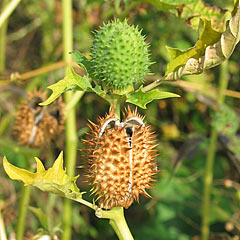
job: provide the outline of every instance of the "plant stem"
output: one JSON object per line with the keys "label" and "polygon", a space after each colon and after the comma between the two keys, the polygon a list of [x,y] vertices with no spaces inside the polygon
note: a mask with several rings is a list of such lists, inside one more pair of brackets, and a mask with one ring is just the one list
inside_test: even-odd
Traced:
{"label": "plant stem", "polygon": [[[2,26],[1,28],[0,26],[0,74],[2,74],[5,69],[6,50],[6,35],[7,31],[8,21],[6,20]],[[3,0],[2,5],[1,3],[1,7],[3,10],[4,11],[7,4],[8,0]]]}
{"label": "plant stem", "polygon": [[76,106],[76,105],[82,97],[84,95],[84,91],[76,91],[69,102],[68,103],[65,107],[65,111],[67,111],[67,112]]}
{"label": "plant stem", "polygon": [[[75,175],[75,170],[77,150],[77,142],[76,119],[76,112],[74,107],[68,111],[66,122],[66,167],[68,175],[73,176]],[[73,43],[72,22],[72,0],[62,0],[63,18],[63,54],[64,60],[70,63],[71,61],[71,55],[69,54],[72,50]],[[68,199],[64,199],[63,225],[63,231],[62,240],[70,240],[72,233],[71,227],[72,229],[72,201]],[[65,101],[67,105],[70,102],[73,95],[73,92],[65,92]]]}
{"label": "plant stem", "polygon": [[1,208],[0,211],[0,239],[3,240],[7,240],[6,231],[5,232],[5,227],[1,212]]}
{"label": "plant stem", "polygon": [[[28,72],[21,74],[17,72],[11,74],[10,77],[11,78],[4,79],[6,78],[2,79],[1,77],[0,82],[0,83],[4,82],[9,83],[10,81],[12,82],[17,81],[21,81],[29,79],[40,75],[43,74],[50,72],[69,65],[69,62],[64,61],[60,61],[60,62],[53,63],[53,64],[36,69],[29,72]],[[77,67],[80,68],[76,63],[72,61],[71,64],[72,65]]]}
{"label": "plant stem", "polygon": [[[216,128],[212,127],[210,137],[210,142],[207,154],[206,165],[205,169],[204,182],[203,198],[202,213],[202,221],[201,236],[201,240],[208,240],[210,232],[209,225],[210,204],[210,200],[212,184],[213,177],[214,161],[216,153],[217,137],[217,132]],[[219,89],[218,95],[217,98],[217,102],[219,106],[224,102],[224,92],[227,88],[228,82],[229,81],[228,74],[228,62],[226,61],[221,64],[220,68]]]}
{"label": "plant stem", "polygon": [[160,85],[163,80],[163,78],[161,79],[155,80],[155,81],[149,84],[142,88],[142,92],[147,92]]}
{"label": "plant stem", "polygon": [[124,216],[124,212],[123,207],[115,207],[108,211],[105,211],[101,209],[97,209],[95,213],[97,217],[101,218],[105,218],[110,219],[109,223],[113,228],[119,239],[120,240],[133,240],[133,237],[129,229]]}
{"label": "plant stem", "polygon": [[120,120],[120,114],[121,100],[121,96],[114,96],[114,97],[110,102],[111,108],[114,107],[114,112],[116,117]]}
{"label": "plant stem", "polygon": [[98,207],[97,206],[97,205],[91,203],[81,198],[75,198],[69,197],[69,199],[70,199],[77,202],[82,204],[96,211]]}
{"label": "plant stem", "polygon": [[20,2],[22,0],[12,0],[4,9],[4,10],[0,15],[0,29],[4,23],[14,10]]}
{"label": "plant stem", "polygon": [[18,214],[16,232],[16,240],[22,240],[24,236],[25,225],[27,212],[28,210],[29,203],[31,192],[31,186],[22,186],[21,197],[19,205],[19,209]]}

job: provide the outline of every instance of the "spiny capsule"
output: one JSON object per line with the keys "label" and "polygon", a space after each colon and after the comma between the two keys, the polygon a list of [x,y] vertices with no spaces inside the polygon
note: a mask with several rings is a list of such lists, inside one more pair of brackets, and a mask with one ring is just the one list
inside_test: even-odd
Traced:
{"label": "spiny capsule", "polygon": [[87,176],[89,183],[93,186],[91,190],[97,197],[100,207],[106,209],[110,209],[114,207],[121,206],[127,209],[136,199],[139,203],[139,193],[149,198],[150,196],[145,190],[152,187],[153,177],[157,172],[156,161],[155,159],[157,150],[154,149],[156,145],[154,140],[155,136],[151,131],[150,126],[144,124],[143,117],[138,114],[136,110],[132,112],[129,107],[124,115],[124,119],[121,123],[115,116],[112,109],[104,118],[98,118],[98,124],[90,123],[91,132],[87,141],[86,139],[88,162],[89,166]]}
{"label": "spiny capsule", "polygon": [[60,97],[59,100],[48,106],[39,106],[39,102],[40,103],[46,100],[46,92],[39,90],[35,90],[33,93],[29,92],[26,99],[21,102],[18,107],[18,112],[14,115],[16,115],[16,119],[15,124],[13,128],[13,135],[19,142],[21,144],[33,147],[40,147],[47,146],[64,128],[64,123],[65,119],[64,114],[64,105]]}
{"label": "spiny capsule", "polygon": [[93,80],[103,87],[104,90],[112,92],[116,94],[123,94],[132,91],[134,84],[143,84],[145,76],[150,74],[149,67],[152,63],[149,58],[150,55],[148,50],[149,46],[145,41],[145,37],[141,33],[137,27],[130,26],[125,19],[123,22],[116,20],[104,25],[100,30],[96,32],[92,47],[90,53],[91,57],[90,64],[90,73]]}

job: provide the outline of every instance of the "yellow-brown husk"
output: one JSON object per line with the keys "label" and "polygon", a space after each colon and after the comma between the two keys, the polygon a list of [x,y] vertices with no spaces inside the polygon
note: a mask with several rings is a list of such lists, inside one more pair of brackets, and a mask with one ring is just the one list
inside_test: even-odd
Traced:
{"label": "yellow-brown husk", "polygon": [[19,142],[21,144],[33,147],[43,147],[48,145],[64,128],[64,123],[65,119],[64,114],[64,105],[61,98],[60,98],[52,104],[48,106],[43,106],[37,105],[46,100],[46,92],[39,90],[33,92],[28,93],[27,98],[21,102],[18,107],[18,111],[16,114],[16,119],[15,124],[13,128],[13,135]]}
{"label": "yellow-brown husk", "polygon": [[106,209],[110,209],[117,206],[121,206],[127,209],[135,200],[139,201],[139,194],[142,194],[147,197],[151,197],[146,191],[146,189],[151,188],[152,176],[157,173],[157,169],[155,159],[157,150],[153,150],[156,146],[154,139],[155,135],[150,131],[150,126],[142,124],[143,117],[137,114],[137,111],[131,112],[129,107],[122,123],[118,122],[112,109],[104,118],[98,118],[98,125],[91,122],[89,126],[91,130],[91,134],[89,136],[89,140],[85,141],[87,145],[87,151],[89,167],[87,176],[91,185],[93,185],[92,194],[96,194],[100,207]]}

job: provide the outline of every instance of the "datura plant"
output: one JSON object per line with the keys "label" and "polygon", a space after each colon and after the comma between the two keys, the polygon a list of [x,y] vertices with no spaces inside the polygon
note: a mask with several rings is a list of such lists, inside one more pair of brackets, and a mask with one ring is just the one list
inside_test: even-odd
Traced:
{"label": "datura plant", "polygon": [[[161,82],[178,79],[187,74],[199,74],[204,70],[215,66],[219,64],[230,56],[239,40],[240,17],[239,2],[235,0],[235,6],[229,21],[225,21],[219,31],[214,30],[210,20],[202,19],[202,28],[199,39],[193,47],[184,51],[168,48],[170,55],[170,61],[167,66],[165,75],[161,79],[144,86],[144,77],[150,74],[150,65],[154,63],[150,60],[149,44],[145,42],[145,38],[138,27],[130,26],[127,21],[114,20],[105,24],[95,34],[95,39],[88,55],[83,54],[77,51],[72,52],[74,61],[85,71],[85,75],[81,76],[76,73],[72,66],[69,66],[64,79],[48,87],[52,92],[49,98],[39,104],[43,106],[50,104],[66,91],[78,91],[95,93],[110,104],[110,110],[104,118],[99,117],[97,125],[90,121],[88,139],[84,141],[86,146],[85,153],[87,158],[88,166],[86,175],[91,186],[91,194],[96,196],[93,203],[83,200],[83,193],[78,188],[75,182],[77,177],[69,177],[63,167],[63,153],[60,154],[52,168],[45,170],[40,160],[36,157],[37,169],[36,173],[32,173],[26,170],[18,168],[12,165],[4,158],[3,163],[6,173],[13,179],[23,181],[25,185],[33,185],[44,191],[48,191],[81,203],[95,210],[97,217],[110,219],[110,223],[119,238],[129,240],[133,239],[124,218],[123,208],[129,208],[135,200],[139,202],[139,194],[150,197],[147,191],[151,187],[158,171],[156,158],[157,154],[155,149],[156,143],[151,128],[138,113],[136,109],[132,111],[129,106],[123,114],[123,119],[120,118],[121,103],[128,102],[145,109],[147,104],[154,100],[172,97],[180,97],[176,94],[155,89]],[[72,107],[77,101],[73,94],[73,102],[69,102],[65,109]],[[161,9],[162,5],[156,2],[156,8]],[[176,8],[177,5],[172,6],[168,3],[168,7]]]}

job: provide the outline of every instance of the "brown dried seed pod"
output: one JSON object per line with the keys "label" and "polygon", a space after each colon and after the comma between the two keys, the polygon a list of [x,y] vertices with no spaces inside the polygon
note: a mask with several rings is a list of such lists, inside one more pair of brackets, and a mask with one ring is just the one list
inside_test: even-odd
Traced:
{"label": "brown dried seed pod", "polygon": [[60,98],[52,104],[48,106],[41,106],[38,104],[46,100],[46,93],[40,90],[36,90],[27,94],[27,99],[22,101],[18,108],[18,112],[14,115],[16,115],[16,119],[15,124],[13,128],[13,135],[19,142],[21,144],[33,147],[43,147],[49,144],[64,128],[64,123],[65,119],[64,114],[64,105],[61,98]]}
{"label": "brown dried seed pod", "polygon": [[91,122],[89,126],[91,130],[89,137],[89,139],[84,141],[87,146],[87,154],[89,166],[87,177],[90,184],[94,186],[91,190],[97,197],[100,207],[106,209],[110,209],[114,207],[121,206],[127,209],[135,200],[139,201],[139,194],[142,194],[147,197],[151,196],[145,191],[152,186],[151,182],[154,181],[153,176],[157,173],[157,169],[155,159],[157,150],[153,150],[156,146],[154,138],[156,136],[150,131],[150,126],[143,124],[143,117],[138,114],[136,110],[132,112],[128,106],[123,122],[120,122],[114,115],[113,109],[103,118],[98,118],[98,125]]}

